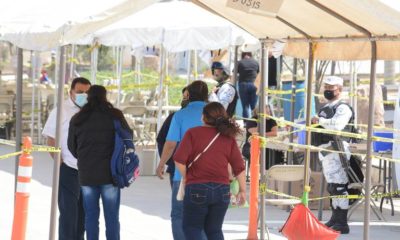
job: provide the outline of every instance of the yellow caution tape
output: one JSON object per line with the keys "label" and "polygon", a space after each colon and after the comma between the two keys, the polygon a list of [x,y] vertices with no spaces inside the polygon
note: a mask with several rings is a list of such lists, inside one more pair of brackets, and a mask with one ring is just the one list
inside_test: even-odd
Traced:
{"label": "yellow caution tape", "polygon": [[20,152],[16,152],[3,155],[0,156],[0,160],[6,159],[12,157],[17,156],[23,153],[21,152],[23,151],[18,151]]}
{"label": "yellow caution tape", "polygon": [[56,153],[61,152],[61,148],[54,147],[48,146],[42,146],[36,145],[34,146],[33,146],[31,150],[34,152],[49,152]]}
{"label": "yellow caution tape", "polygon": [[6,145],[13,146],[15,147],[16,145],[15,141],[6,140],[4,139],[0,139],[0,144]]}
{"label": "yellow caution tape", "polygon": [[[328,149],[310,145],[306,145],[302,144],[294,143],[280,141],[273,138],[263,138],[259,136],[257,136],[261,139],[260,146],[264,148],[268,148],[267,146],[268,142],[271,142],[276,144],[285,145],[300,149],[309,149],[316,152],[320,152],[321,151],[333,153],[343,154],[347,154],[347,152],[334,150],[332,149]],[[400,158],[389,158],[377,155],[373,155],[370,157],[374,158],[379,159],[386,161],[396,162],[400,162]],[[351,155],[353,155],[361,157],[365,157],[366,153],[365,154],[361,153],[351,153]]]}
{"label": "yellow caution tape", "polygon": [[[265,195],[267,193],[273,194],[273,195],[281,197],[284,197],[288,199],[292,199],[301,200],[301,198],[293,196],[267,188],[265,183],[261,184],[259,189],[261,195]],[[312,198],[308,199],[308,201],[316,201],[326,199],[362,199],[366,197],[363,195],[333,195],[331,196],[327,196]],[[370,198],[376,198],[391,197],[400,194],[400,190],[398,190],[393,192],[387,193],[372,194]]]}
{"label": "yellow caution tape", "polygon": [[[283,95],[284,94],[292,94],[292,90],[291,89],[287,90],[271,89],[266,89],[266,92],[269,94]],[[304,88],[300,88],[302,89],[297,89],[296,88],[295,93],[305,92],[306,89]]]}
{"label": "yellow caution tape", "polygon": [[[127,84],[121,85],[121,90],[129,90],[141,88],[153,88],[158,86],[160,84],[156,83],[145,83],[141,84]],[[171,87],[183,87],[187,85],[180,83],[176,83],[172,82],[167,78],[166,77],[166,82],[164,82],[165,85]],[[109,85],[104,87],[108,90],[113,90],[118,89],[118,85]]]}
{"label": "yellow caution tape", "polygon": [[[269,118],[275,120],[278,124],[278,122],[282,122],[283,124],[306,130],[313,132],[330,134],[331,135],[341,136],[346,137],[360,139],[367,140],[367,134],[365,133],[360,134],[348,132],[332,130],[328,129],[318,128],[314,127],[317,125],[307,126],[303,125],[292,122],[282,119],[271,116],[267,114],[258,114],[261,116],[265,118]],[[394,143],[400,143],[399,139],[386,138],[374,136],[371,137],[372,141],[376,141]]]}
{"label": "yellow caution tape", "polygon": [[[20,154],[23,152],[27,153],[34,152],[51,152],[56,153],[61,152],[61,149],[59,148],[49,146],[39,145],[33,145],[32,148],[28,149],[22,149],[22,151],[11,153],[3,155],[0,156],[0,160],[8,158],[19,155]],[[15,147],[17,142],[8,140],[3,139],[0,139],[0,144],[11,146]]]}

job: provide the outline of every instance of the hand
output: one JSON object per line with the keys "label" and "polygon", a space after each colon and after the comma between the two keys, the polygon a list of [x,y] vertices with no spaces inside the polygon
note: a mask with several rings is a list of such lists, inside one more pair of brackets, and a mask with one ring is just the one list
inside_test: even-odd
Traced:
{"label": "hand", "polygon": [[214,88],[212,90],[213,93],[217,92],[219,88],[216,86],[214,86]]}
{"label": "hand", "polygon": [[163,164],[159,163],[159,164],[156,171],[157,176],[161,179],[164,179],[163,174],[164,176],[165,168],[165,164]]}
{"label": "hand", "polygon": [[313,124],[315,124],[319,123],[319,117],[318,116],[314,116],[311,120],[312,125]]}
{"label": "hand", "polygon": [[239,192],[236,196],[236,201],[239,206],[243,206],[246,202],[246,192],[244,191],[239,191]]}

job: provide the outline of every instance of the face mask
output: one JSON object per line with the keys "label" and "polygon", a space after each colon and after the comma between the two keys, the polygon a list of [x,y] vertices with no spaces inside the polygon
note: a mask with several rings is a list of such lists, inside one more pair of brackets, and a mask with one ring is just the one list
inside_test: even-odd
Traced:
{"label": "face mask", "polygon": [[332,90],[325,90],[324,92],[324,96],[327,100],[331,100],[335,98],[334,91]]}
{"label": "face mask", "polygon": [[85,93],[81,93],[79,94],[75,94],[75,101],[76,105],[80,106],[78,107],[83,107],[87,102],[87,94]]}

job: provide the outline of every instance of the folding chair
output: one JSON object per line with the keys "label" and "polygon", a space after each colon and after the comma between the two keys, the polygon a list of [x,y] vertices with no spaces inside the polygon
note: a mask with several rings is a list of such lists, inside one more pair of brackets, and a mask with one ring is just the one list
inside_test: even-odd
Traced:
{"label": "folding chair", "polygon": [[[391,188],[392,174],[391,175],[392,164],[393,163],[389,162],[387,167],[387,161],[383,161],[383,168],[382,167],[382,160],[379,160],[379,181],[381,181],[382,179],[383,185],[383,192],[384,194],[390,192]],[[373,144],[373,150],[380,155],[388,154],[392,153],[393,143],[375,141]],[[390,201],[391,207],[391,216],[394,216],[394,209],[393,200],[391,196],[385,196],[381,198],[380,207],[380,211],[382,212],[383,203],[385,198]],[[393,133],[391,132],[376,132],[375,131],[374,136],[393,139]],[[381,170],[383,169],[383,176],[381,175],[382,171]]]}
{"label": "folding chair", "polygon": [[[267,170],[266,180],[267,182],[272,181],[288,182],[293,182],[300,181],[304,179],[304,165],[274,165]],[[266,198],[265,201],[266,205],[283,206],[292,206],[301,203],[301,199],[283,198]],[[265,225],[267,236],[270,240],[268,227]],[[311,174],[310,168],[308,173]],[[260,212],[258,216],[260,218]],[[258,221],[259,223],[259,218]]]}
{"label": "folding chair", "polygon": [[[267,182],[272,180],[284,182],[294,182],[299,181],[304,179],[304,165],[273,165],[267,172]],[[294,205],[299,203],[302,202],[298,199],[287,199],[277,198],[268,198],[266,199],[265,200],[266,204],[278,206],[290,205]],[[309,173],[311,173],[310,171],[309,169]]]}
{"label": "folding chair", "polygon": [[[371,185],[371,190],[370,188],[371,195],[379,193],[380,188],[381,189],[385,189],[385,185],[381,182],[381,178],[379,175],[378,181],[372,182]],[[388,149],[388,145],[381,143],[383,142],[374,142],[373,147],[374,152],[376,152],[382,154],[386,153]],[[353,203],[349,209],[348,215],[348,219],[350,219],[351,215],[353,214],[355,210],[365,202],[364,198],[360,199],[358,199]],[[363,182],[354,182],[356,183],[349,184],[348,188],[351,189],[358,189],[361,191],[361,195],[365,197],[365,183]],[[382,211],[379,211],[375,201],[370,201],[370,206],[372,210],[379,220],[381,220],[386,221],[386,220],[382,214]],[[389,137],[384,133],[379,133],[375,132],[373,136]],[[365,170],[364,163],[362,169]],[[380,165],[379,168],[379,172],[381,168],[382,167]],[[386,163],[384,163],[385,165],[386,167]],[[381,199],[381,203],[382,205],[382,201]],[[391,151],[391,146],[390,149]],[[380,164],[381,165],[381,161]]]}

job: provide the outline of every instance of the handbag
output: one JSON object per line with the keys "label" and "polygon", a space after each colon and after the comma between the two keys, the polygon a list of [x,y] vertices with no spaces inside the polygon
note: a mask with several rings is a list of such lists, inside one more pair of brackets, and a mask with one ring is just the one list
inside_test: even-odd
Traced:
{"label": "handbag", "polygon": [[[183,178],[182,179],[180,182],[180,183],[176,199],[179,201],[183,201],[185,193],[185,182]],[[204,152],[208,150],[208,149],[212,144],[218,137],[220,134],[221,133],[217,133],[216,135],[206,147],[202,152],[198,154],[194,160],[188,165],[187,170],[197,161]]]}

